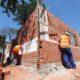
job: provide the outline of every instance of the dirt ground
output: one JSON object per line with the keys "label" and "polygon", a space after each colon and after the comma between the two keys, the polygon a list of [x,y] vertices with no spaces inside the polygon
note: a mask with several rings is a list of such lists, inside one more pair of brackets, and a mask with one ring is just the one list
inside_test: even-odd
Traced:
{"label": "dirt ground", "polygon": [[51,69],[47,71],[48,70],[43,71],[45,70],[37,70],[31,67],[27,67],[20,65],[22,66],[9,66],[3,69],[7,70],[6,69],[10,70],[10,80],[80,80],[80,62],[78,65],[77,63],[77,68],[75,69],[67,69],[62,66],[57,68],[59,69],[55,70],[57,69]]}

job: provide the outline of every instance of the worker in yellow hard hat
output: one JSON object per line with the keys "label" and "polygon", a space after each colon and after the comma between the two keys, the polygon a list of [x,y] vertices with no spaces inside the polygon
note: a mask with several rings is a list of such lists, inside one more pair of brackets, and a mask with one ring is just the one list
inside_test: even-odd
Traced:
{"label": "worker in yellow hard hat", "polygon": [[66,31],[64,35],[61,35],[60,40],[60,47],[62,54],[62,59],[64,63],[64,66],[67,68],[71,68],[75,69],[76,67],[76,63],[75,65],[74,59],[72,54],[70,40],[69,33],[67,32]]}
{"label": "worker in yellow hard hat", "polygon": [[71,44],[70,46],[70,37],[68,36],[68,32],[64,32],[66,33],[63,35],[61,35],[60,40],[60,47],[63,48],[65,47],[70,48]]}

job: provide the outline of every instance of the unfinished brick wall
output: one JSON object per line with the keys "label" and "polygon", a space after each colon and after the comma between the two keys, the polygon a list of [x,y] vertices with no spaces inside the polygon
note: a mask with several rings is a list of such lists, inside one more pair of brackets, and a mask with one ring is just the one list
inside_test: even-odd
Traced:
{"label": "unfinished brick wall", "polygon": [[80,61],[80,48],[72,47],[72,50],[74,58],[76,61]]}
{"label": "unfinished brick wall", "polygon": [[[60,63],[61,65],[61,53],[59,49],[59,45],[52,42],[41,40],[40,43],[40,48],[39,46],[40,52],[40,54],[37,53],[39,52],[35,52],[27,53],[22,55],[22,65],[31,66],[35,66],[37,67],[38,58],[40,58],[40,62],[39,63],[40,65],[50,63]],[[59,38],[62,33],[63,35],[65,31],[71,32],[71,33],[75,35],[75,39],[76,39],[77,46],[80,46],[80,44],[78,38],[77,32],[61,21],[50,13],[48,11],[48,22],[49,26],[54,27],[52,28],[56,29],[56,31],[52,29],[49,27],[49,32],[48,30],[49,34],[49,39],[51,39],[57,41],[58,41]],[[37,37],[38,33],[37,31],[38,27],[37,20],[36,11],[34,11],[26,22],[21,29],[18,37],[18,43],[24,43],[30,40],[35,37]],[[80,48],[79,49],[77,48],[72,48],[73,53],[74,57],[75,60],[78,61],[80,60],[79,56]],[[24,33],[26,34],[23,34]]]}
{"label": "unfinished brick wall", "polygon": [[[48,63],[57,63],[62,64],[61,57],[61,52],[58,44],[52,42],[46,41],[41,40],[40,43],[41,43],[40,48],[40,65]],[[80,48],[72,47],[72,50],[75,61],[79,61],[80,59]]]}
{"label": "unfinished brick wall", "polygon": [[56,29],[56,32],[53,28],[53,31],[50,27],[49,30],[50,35],[51,34],[55,34],[56,33],[58,35],[53,35],[49,37],[52,39],[53,39],[57,40],[61,34],[65,34],[63,33],[67,31],[71,33],[75,36],[75,38],[77,46],[80,46],[80,42],[79,41],[77,32],[64,23],[59,19],[51,14],[51,13],[48,12],[48,21],[50,26]]}
{"label": "unfinished brick wall", "polygon": [[56,44],[46,41],[41,40],[40,43],[41,43],[40,48],[40,64],[53,63],[51,62],[58,63],[56,62],[61,62],[61,54],[59,48],[60,47]]}
{"label": "unfinished brick wall", "polygon": [[26,21],[25,23],[21,28],[19,32],[18,39],[18,43],[24,43],[29,41],[36,37],[37,37],[38,33],[37,27],[38,28],[37,22],[37,18],[36,14],[35,16],[36,12],[35,10]]}
{"label": "unfinished brick wall", "polygon": [[26,66],[30,66],[38,68],[37,67],[38,56],[38,52],[30,52],[32,53],[23,54],[22,57],[22,61],[21,59],[22,63],[21,64]]}

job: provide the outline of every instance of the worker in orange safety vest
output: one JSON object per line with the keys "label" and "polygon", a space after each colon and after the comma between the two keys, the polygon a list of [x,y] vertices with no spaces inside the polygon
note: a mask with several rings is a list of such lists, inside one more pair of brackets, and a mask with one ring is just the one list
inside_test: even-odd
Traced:
{"label": "worker in orange safety vest", "polygon": [[69,69],[71,68],[76,69],[76,65],[74,61],[73,55],[72,54],[70,40],[69,33],[67,32],[66,31],[64,35],[61,35],[60,40],[60,47],[62,54],[62,59],[64,63],[64,66]]}
{"label": "worker in orange safety vest", "polygon": [[20,54],[19,56],[19,51],[22,50],[22,46],[20,45],[16,45],[12,50],[12,61],[13,65],[14,63],[16,66],[19,61],[18,60],[21,56]]}
{"label": "worker in orange safety vest", "polygon": [[21,49],[21,45],[16,45],[13,49],[13,51],[12,49],[13,54],[18,54],[20,49]]}

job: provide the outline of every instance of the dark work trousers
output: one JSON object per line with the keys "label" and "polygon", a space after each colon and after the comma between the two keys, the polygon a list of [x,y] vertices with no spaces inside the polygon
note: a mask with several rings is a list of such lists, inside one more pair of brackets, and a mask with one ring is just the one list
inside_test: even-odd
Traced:
{"label": "dark work trousers", "polygon": [[72,53],[71,48],[61,48],[62,56],[63,59],[61,59],[65,61],[63,61],[65,66],[67,67],[68,66],[75,67],[76,66],[74,60]]}
{"label": "dark work trousers", "polygon": [[12,63],[14,63],[16,65],[21,65],[21,61],[22,55],[18,55],[17,53],[15,54],[13,54]]}

